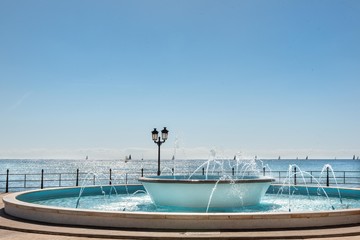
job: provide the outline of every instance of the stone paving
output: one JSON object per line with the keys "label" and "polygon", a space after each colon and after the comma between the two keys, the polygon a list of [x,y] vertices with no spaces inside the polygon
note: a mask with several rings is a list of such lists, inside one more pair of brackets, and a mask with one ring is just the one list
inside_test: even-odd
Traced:
{"label": "stone paving", "polygon": [[48,239],[55,240],[68,240],[79,239],[79,240],[92,238],[103,239],[327,239],[331,240],[339,239],[343,240],[360,239],[360,225],[352,226],[315,229],[277,230],[261,231],[207,231],[203,232],[199,231],[159,231],[116,229],[107,229],[84,227],[63,226],[46,224],[21,220],[7,215],[4,213],[2,198],[5,194],[0,194],[0,239],[13,240],[27,239],[38,240]]}

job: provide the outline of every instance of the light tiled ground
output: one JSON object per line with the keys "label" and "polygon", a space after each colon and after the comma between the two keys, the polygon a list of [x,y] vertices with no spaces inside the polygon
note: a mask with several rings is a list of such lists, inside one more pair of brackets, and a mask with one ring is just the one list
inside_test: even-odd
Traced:
{"label": "light tiled ground", "polygon": [[1,228],[0,233],[0,239],[3,240],[76,240],[83,240],[88,239],[90,238],[78,237],[61,236],[55,235],[37,234],[31,233],[15,232],[17,231],[2,230]]}
{"label": "light tiled ground", "polygon": [[[83,240],[87,239],[88,240],[90,238],[84,237],[61,236],[57,235],[40,234],[30,233],[26,233],[13,231],[5,230],[0,229],[0,239],[3,240]],[[313,240],[344,240],[359,240],[360,236],[351,236],[350,237],[346,237],[324,238],[308,238],[306,239]],[[114,239],[112,238],[95,238],[98,239]],[[276,239],[288,239],[286,238],[282,238],[280,237]],[[301,237],[299,237],[299,239],[304,239]]]}

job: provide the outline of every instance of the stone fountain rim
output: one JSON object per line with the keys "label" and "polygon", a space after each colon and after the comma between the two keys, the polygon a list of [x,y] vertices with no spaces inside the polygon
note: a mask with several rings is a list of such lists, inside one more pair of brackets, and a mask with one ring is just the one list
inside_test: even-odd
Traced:
{"label": "stone fountain rim", "polygon": [[[32,192],[58,189],[57,187],[52,189],[36,190],[9,194],[3,197],[6,213],[12,216],[29,220],[57,224],[94,226],[101,227],[136,228],[151,229],[206,229],[210,230],[229,229],[270,229],[308,227],[323,226],[331,226],[353,224],[360,224],[360,208],[327,211],[292,213],[188,213],[171,213],[167,212],[163,213],[137,212],[113,212],[90,210],[45,206],[22,201],[18,199],[19,195]],[[344,188],[353,191],[360,192],[360,189]]]}

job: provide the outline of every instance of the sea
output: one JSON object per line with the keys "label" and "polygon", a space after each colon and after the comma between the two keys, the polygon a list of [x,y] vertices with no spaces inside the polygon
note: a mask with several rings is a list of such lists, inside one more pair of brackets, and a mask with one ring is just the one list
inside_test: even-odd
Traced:
{"label": "sea", "polygon": [[[5,173],[8,168],[11,173],[18,173],[22,174],[29,173],[39,173],[42,169],[47,172],[62,173],[76,171],[77,168],[82,172],[106,171],[110,169],[117,170],[121,170],[125,172],[139,171],[143,168],[149,171],[156,171],[158,163],[156,159],[146,160],[98,160],[93,160],[89,159],[85,160],[59,159],[0,159],[0,174]],[[360,171],[360,160],[344,159],[267,159],[258,159],[256,162],[260,168],[265,167],[272,171],[287,171],[290,165],[295,165],[304,171],[321,171],[325,165],[329,165],[336,171]],[[205,164],[209,159],[204,159],[178,160],[161,160],[161,171],[169,171],[173,169],[183,172],[193,171],[200,166]],[[224,166],[231,166],[236,164],[231,162],[231,160],[217,160],[218,162],[229,161],[229,164],[225,163]]]}
{"label": "sea", "polygon": [[[107,178],[110,170],[110,178],[122,180],[126,178],[135,180],[141,175],[156,175],[158,164],[157,159],[148,159],[114,160],[99,160],[85,159],[81,160],[69,159],[0,159],[0,191],[4,191],[7,174],[15,182],[16,180],[21,187],[16,187],[16,190],[22,190],[30,185],[33,180],[37,185],[42,171],[48,179],[50,178],[59,185],[66,185],[65,178],[73,179],[77,169],[80,173],[80,178],[83,179],[90,174],[98,176],[103,175],[103,178]],[[294,167],[298,173],[306,172],[318,177],[326,168],[331,170],[331,175],[338,179],[338,183],[350,183],[350,187],[360,187],[360,160],[344,159],[266,159],[248,160],[244,159],[241,162],[242,171],[247,164],[247,160],[251,162],[251,168],[256,168],[260,174],[271,176],[284,178],[289,170],[293,171]],[[208,159],[175,159],[171,160],[161,160],[160,170],[162,175],[171,174],[191,175],[195,172],[200,175],[204,168],[214,174],[221,174],[224,172],[231,174],[232,169],[237,168],[239,161],[235,161],[231,159],[214,160],[208,165]],[[68,180],[68,185],[74,185],[73,180]]]}

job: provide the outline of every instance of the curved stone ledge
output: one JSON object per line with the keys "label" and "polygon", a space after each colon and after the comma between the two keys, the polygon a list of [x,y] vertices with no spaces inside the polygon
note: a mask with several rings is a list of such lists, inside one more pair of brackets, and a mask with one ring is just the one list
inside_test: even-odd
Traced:
{"label": "curved stone ledge", "polygon": [[[317,227],[347,225],[360,223],[360,209],[335,210],[331,211],[295,213],[171,213],[127,212],[113,212],[65,208],[46,206],[26,202],[19,200],[24,193],[15,193],[6,195],[3,199],[6,213],[13,216],[24,219],[55,224],[74,225],[106,227],[141,229],[175,229],[229,230],[252,229],[275,229],[294,228]],[[359,189],[344,189],[352,194],[358,195],[360,191]],[[42,190],[41,192],[50,191],[48,190]]]}

